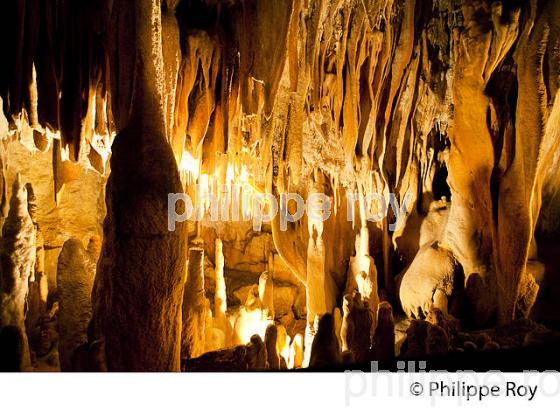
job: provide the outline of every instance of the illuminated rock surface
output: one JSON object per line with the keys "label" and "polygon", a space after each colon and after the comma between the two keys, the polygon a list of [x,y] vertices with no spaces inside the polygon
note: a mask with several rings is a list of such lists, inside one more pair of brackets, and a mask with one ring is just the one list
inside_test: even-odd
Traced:
{"label": "illuminated rock surface", "polygon": [[[338,366],[349,358],[358,363],[377,357],[387,361],[400,354],[410,357],[501,350],[553,340],[560,327],[560,272],[556,264],[560,245],[560,2],[549,0],[512,1],[470,0],[397,1],[189,0],[98,1],[85,3],[17,0],[5,7],[0,39],[4,63],[0,69],[0,220],[1,224],[0,325],[4,344],[22,357],[6,363],[43,370],[70,369],[72,351],[79,350],[81,368],[101,370],[177,370],[261,369],[286,368]],[[323,222],[307,212],[294,223],[280,213],[267,219],[251,200],[261,193],[300,195],[306,201],[321,192],[330,204],[330,216]],[[168,231],[168,194],[185,192],[205,214],[202,221],[177,222],[175,231]],[[230,204],[226,220],[211,218],[210,194]],[[87,251],[74,242],[79,257],[61,253],[71,237],[85,244],[95,236]],[[34,188],[28,199],[16,176]],[[66,294],[68,284],[78,285],[80,296]],[[290,200],[286,208],[293,216],[299,205]],[[175,211],[182,215],[185,204],[178,200]],[[265,330],[276,328],[276,342]]]}

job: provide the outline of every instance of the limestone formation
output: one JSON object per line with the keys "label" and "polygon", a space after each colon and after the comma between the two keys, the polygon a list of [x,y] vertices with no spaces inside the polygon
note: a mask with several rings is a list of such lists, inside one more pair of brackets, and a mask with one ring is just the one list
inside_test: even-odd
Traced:
{"label": "limestone formation", "polygon": [[204,254],[204,249],[192,247],[189,250],[187,278],[186,281],[183,301],[182,318],[181,357],[188,359],[197,357],[205,352],[207,307],[206,300],[204,293],[204,270],[203,266]]}
{"label": "limestone formation", "polygon": [[[340,346],[341,346],[342,351],[343,351],[347,350],[344,348],[345,345],[342,339],[341,333],[343,321],[343,315],[340,308],[336,307],[333,311],[333,317],[335,332],[336,335]],[[343,304],[344,306],[344,302],[343,300]]]}
{"label": "limestone formation", "polygon": [[459,333],[462,331],[460,321],[456,318],[437,308],[432,308],[429,313],[426,319],[430,324],[436,325],[444,329],[449,338],[451,343],[454,343],[459,337]]}
{"label": "limestone formation", "polygon": [[435,242],[424,246],[419,250],[412,263],[404,272],[400,281],[399,296],[403,309],[409,317],[418,318],[427,316],[431,308],[435,303],[447,310],[447,301],[444,296],[450,297],[452,292],[455,276],[458,266],[456,261],[451,252],[442,247],[440,243]]}
{"label": "limestone formation", "polygon": [[[276,351],[291,367],[309,364],[320,318],[333,314],[334,337],[344,350],[345,364],[367,360],[367,349],[391,361],[393,340],[406,356],[417,358],[500,346],[500,353],[520,344],[530,319],[553,326],[558,323],[557,255],[560,247],[560,2],[556,0],[312,1],[278,0],[97,0],[93,1],[13,0],[4,8],[0,39],[3,59],[0,68],[0,197],[0,328],[8,326],[8,338],[23,337],[21,366],[50,371],[58,365],[56,338],[41,337],[47,325],[64,328],[69,306],[60,300],[61,323],[57,323],[57,259],[68,237],[87,243],[86,270],[95,276],[88,341],[71,342],[77,360],[68,359],[68,333],[60,333],[62,368],[96,368],[114,371],[177,371],[184,367],[216,369],[211,359],[230,369],[264,369],[255,335],[266,341],[266,327],[279,324]],[[194,248],[206,253],[206,261],[188,263],[197,273],[186,278],[189,237]],[[186,192],[199,208],[197,221],[189,220],[189,204],[181,195]],[[17,174],[30,183],[26,202],[23,186],[10,187]],[[483,328],[491,340],[466,336]],[[336,366],[340,357],[319,360],[321,366]]]}
{"label": "limestone formation", "polygon": [[[93,293],[94,313],[89,341],[104,339],[107,369],[111,371],[179,371],[181,346],[181,306],[183,299],[187,250],[187,232],[185,223],[177,223],[173,232],[168,229],[168,193],[184,192],[173,152],[166,142],[162,96],[163,91],[161,37],[161,10],[159,1],[136,2],[131,10],[119,2],[115,3],[115,13],[120,13],[126,23],[134,27],[133,35],[125,34],[114,43],[119,50],[127,49],[129,58],[120,62],[121,77],[116,77],[124,90],[131,90],[132,78],[135,92],[112,99],[113,107],[124,107],[113,115],[119,125],[118,134],[111,148],[110,175],[106,189],[107,216],[104,223],[103,246]],[[175,211],[181,214],[185,206],[178,202]]]}
{"label": "limestone formation", "polygon": [[249,342],[253,335],[257,334],[258,335],[264,337],[267,326],[273,322],[267,318],[268,314],[262,309],[262,303],[259,294],[259,285],[253,285],[249,290],[244,304],[240,308],[235,318],[233,333],[233,344],[244,344]]}
{"label": "limestone formation", "polygon": [[372,314],[373,319],[372,324],[372,334],[375,330],[377,313],[377,307],[379,303],[379,299],[377,285],[377,270],[373,259],[369,254],[369,233],[367,227],[363,226],[360,231],[360,233],[356,235],[355,256],[350,258],[349,267],[347,278],[346,286],[344,294],[349,294],[356,290],[361,294],[363,299],[367,302]]}
{"label": "limestone formation", "polygon": [[265,341],[264,341],[267,353],[267,368],[273,370],[280,370],[280,356],[277,350],[278,338],[278,331],[276,325],[272,324],[266,328],[265,337]]}
{"label": "limestone formation", "polygon": [[332,315],[329,313],[322,315],[318,322],[317,331],[313,339],[309,364],[309,368],[322,369],[326,369],[338,366],[341,362],[341,353],[337,338],[334,332],[334,323]]}
{"label": "limestone formation", "polygon": [[395,322],[391,305],[387,302],[381,302],[378,307],[377,318],[377,325],[374,337],[375,360],[382,362],[385,362],[393,360],[395,356]]}
{"label": "limestone formation", "polygon": [[274,288],[272,274],[271,272],[264,272],[259,278],[259,298],[261,302],[261,306],[263,318],[271,320],[275,318],[274,309]]}
{"label": "limestone formation", "polygon": [[439,326],[430,324],[428,327],[426,345],[426,354],[432,357],[443,356],[447,355],[451,348],[449,337],[443,328]]}
{"label": "limestone formation", "polygon": [[227,295],[224,277],[224,260],[222,242],[218,237],[215,242],[215,279],[214,308],[214,326],[224,334],[224,347],[230,346],[232,337],[232,330],[231,325],[227,317]]}
{"label": "limestone formation", "polygon": [[303,340],[303,336],[300,334],[296,334],[294,337],[292,342],[290,346],[290,351],[288,365],[288,369],[294,369],[301,368],[303,363],[304,358],[304,354],[303,349],[304,349]]}
{"label": "limestone formation", "polygon": [[[336,300],[334,286],[326,265],[326,256],[325,244],[323,240],[323,234],[324,224],[321,210],[324,205],[324,199],[321,199],[312,210],[308,218],[308,234],[309,238],[307,246],[306,298],[307,306],[307,322],[309,330],[316,319],[322,315],[327,314],[331,314],[335,306]],[[323,180],[321,175],[315,174],[310,185],[310,189],[311,193],[322,193]],[[310,330],[306,332],[305,342],[306,358],[305,363],[307,364],[310,357],[309,355],[312,349],[314,331]]]}
{"label": "limestone formation", "polygon": [[21,355],[20,368],[24,370],[31,366],[31,361],[27,335],[25,326],[26,306],[29,288],[29,281],[32,276],[36,259],[35,228],[28,211],[27,192],[18,175],[13,185],[9,212],[2,228],[2,236],[0,242],[0,328],[11,326],[17,328],[21,338]]}
{"label": "limestone formation", "polygon": [[226,347],[226,338],[224,334],[220,329],[215,326],[215,320],[212,314],[212,311],[210,307],[210,301],[205,298],[204,301],[205,323],[204,324],[204,335],[205,339],[203,352],[215,351]]}
{"label": "limestone formation", "polygon": [[430,324],[428,322],[421,320],[412,320],[406,331],[406,348],[404,352],[404,357],[411,359],[417,359],[421,357],[425,357],[427,352],[427,348],[426,344],[428,336],[428,328]]}
{"label": "limestone formation", "polygon": [[26,183],[26,188],[28,195],[28,211],[35,228],[35,232],[36,258],[33,272],[29,280],[29,291],[27,301],[28,309],[26,317],[26,326],[28,333],[37,326],[39,319],[47,314],[48,282],[48,278],[45,269],[45,259],[44,240],[43,235],[38,224],[37,213],[37,206],[38,208],[37,198],[30,183]]}
{"label": "limestone formation", "polygon": [[247,345],[247,368],[251,370],[265,370],[267,363],[267,354],[266,347],[264,343],[259,335],[253,335]]}
{"label": "limestone formation", "polygon": [[58,322],[60,367],[62,371],[68,371],[77,370],[72,367],[74,353],[80,346],[87,342],[87,330],[92,314],[92,308],[91,297],[95,272],[89,259],[89,255],[80,240],[73,238],[65,242],[58,260],[57,279],[59,302]]}
{"label": "limestone formation", "polygon": [[286,328],[281,324],[276,326],[277,330],[277,338],[276,351],[278,352],[280,364],[280,369],[287,369],[288,364],[289,360],[290,350],[291,338],[292,337],[288,336]]}
{"label": "limestone formation", "polygon": [[531,312],[531,310],[537,299],[538,292],[539,290],[539,286],[536,282],[534,277],[527,272],[522,274],[519,285],[518,293],[518,297],[516,302],[515,311],[515,316],[517,319],[524,318],[528,318]]}
{"label": "limestone formation", "polygon": [[359,292],[353,291],[352,293],[344,295],[343,300],[343,317],[340,334],[342,341],[342,351],[350,351],[355,362],[358,363],[364,363],[369,360],[372,337],[372,324],[373,320],[371,311],[368,305],[368,302],[363,300]]}

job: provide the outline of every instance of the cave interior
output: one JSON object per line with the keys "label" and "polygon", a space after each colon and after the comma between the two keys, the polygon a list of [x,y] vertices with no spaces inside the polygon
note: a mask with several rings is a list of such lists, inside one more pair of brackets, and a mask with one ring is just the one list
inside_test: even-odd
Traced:
{"label": "cave interior", "polygon": [[397,360],[431,360],[436,363],[509,361],[512,352],[538,366],[536,352],[560,344],[560,0],[12,0],[3,5],[0,44],[4,57],[0,69],[0,370],[33,371],[222,371],[368,368],[372,360],[392,367]]}

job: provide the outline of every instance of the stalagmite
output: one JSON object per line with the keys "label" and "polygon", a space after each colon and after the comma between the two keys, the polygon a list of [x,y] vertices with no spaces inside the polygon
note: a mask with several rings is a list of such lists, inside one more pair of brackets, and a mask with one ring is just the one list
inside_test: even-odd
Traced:
{"label": "stalagmite", "polygon": [[204,353],[205,350],[206,300],[204,293],[204,270],[203,266],[204,252],[203,248],[190,248],[189,253],[187,279],[185,285],[182,314],[182,329],[181,356],[188,359],[197,357]]}
{"label": "stalagmite", "polygon": [[330,292],[328,274],[325,270],[325,251],[323,239],[323,220],[318,210],[313,210],[315,214],[309,217],[308,226],[309,241],[307,251],[307,316],[308,323],[312,323],[316,315],[321,315],[327,313],[331,313],[335,306],[335,301]]}
{"label": "stalagmite", "polygon": [[224,343],[225,347],[230,346],[232,342],[232,328],[230,322],[227,317],[227,298],[226,287],[224,277],[224,260],[222,242],[218,237],[215,242],[215,280],[216,282],[214,298],[214,326],[222,332],[225,338]]}
{"label": "stalagmite", "polygon": [[259,335],[253,335],[250,339],[250,341],[247,346],[248,347],[247,354],[247,363],[248,369],[255,370],[263,370],[266,368],[267,360],[267,354],[266,347],[264,343]]}
{"label": "stalagmite", "polygon": [[456,318],[447,313],[440,309],[433,307],[425,320],[434,325],[436,325],[442,328],[446,333],[451,343],[455,342],[459,337],[459,333],[461,332],[461,328],[460,321]]}
{"label": "stalagmite", "polygon": [[369,234],[367,226],[363,226],[360,231],[356,236],[355,247],[356,255],[350,258],[349,267],[347,278],[346,287],[344,293],[348,294],[356,290],[361,294],[363,299],[367,302],[372,314],[373,319],[372,324],[372,332],[375,331],[377,312],[377,307],[379,303],[379,299],[377,285],[377,271],[374,260],[369,254]]}
{"label": "stalagmite", "polygon": [[226,347],[225,336],[223,332],[219,329],[215,327],[215,320],[212,315],[212,312],[210,308],[210,301],[207,299],[204,300],[205,306],[205,315],[206,313],[204,329],[205,335],[204,352],[215,351]]}
{"label": "stalagmite", "polygon": [[290,347],[288,366],[289,369],[294,369],[301,368],[303,364],[304,358],[304,351],[303,336],[299,333],[295,335]]}
{"label": "stalagmite", "polygon": [[289,361],[290,347],[291,339],[288,335],[286,329],[283,325],[276,325],[277,331],[277,337],[276,350],[279,356],[280,365],[280,369],[286,369]]}
{"label": "stalagmite", "polygon": [[59,351],[61,370],[66,371],[77,370],[72,367],[74,351],[87,341],[87,328],[92,315],[91,295],[93,286],[94,274],[88,255],[81,241],[77,239],[69,239],[64,245],[58,259],[57,276],[57,285],[59,297],[59,318],[58,322],[59,336]]}
{"label": "stalagmite", "polygon": [[406,331],[406,348],[404,352],[404,357],[411,359],[416,359],[421,357],[425,357],[427,348],[428,328],[431,325],[427,322],[422,320],[412,320]]}
{"label": "stalagmite", "polygon": [[278,332],[276,325],[272,324],[266,328],[264,344],[265,343],[267,354],[267,368],[274,370],[280,370],[280,358],[279,354],[277,350]]}
{"label": "stalagmite", "polygon": [[393,360],[395,356],[395,322],[391,305],[387,302],[381,302],[378,307],[377,320],[377,326],[374,337],[375,360],[380,361],[380,362]]}
{"label": "stalagmite", "polygon": [[42,232],[38,224],[37,215],[37,199],[31,184],[27,182],[26,187],[28,194],[28,211],[35,228],[35,233],[36,257],[33,274],[31,276],[29,281],[28,310],[26,317],[26,326],[28,333],[35,328],[39,320],[39,318],[47,314],[48,282],[47,274],[45,271],[45,260],[44,241]]}
{"label": "stalagmite", "polygon": [[436,356],[445,356],[449,352],[450,348],[450,342],[449,337],[443,328],[440,327],[440,326],[429,324],[427,331],[426,350],[426,354],[433,357]]}
{"label": "stalagmite", "polygon": [[310,356],[309,367],[319,369],[324,368],[328,368],[339,365],[341,362],[341,353],[337,338],[334,332],[334,323],[332,315],[328,313],[321,316],[318,323],[317,332],[314,337]]}
{"label": "stalagmite", "polygon": [[364,363],[369,359],[370,355],[371,341],[373,336],[371,332],[372,326],[372,314],[367,301],[363,301],[360,293],[354,290],[352,293],[344,295],[343,300],[343,318],[341,327],[342,351],[351,351],[353,359],[356,363]]}
{"label": "stalagmite", "polygon": [[[325,261],[326,257],[324,243],[322,238],[324,226],[323,221],[322,208],[324,205],[324,199],[320,199],[311,210],[308,219],[308,232],[309,238],[307,250],[307,279],[306,290],[307,312],[307,327],[305,341],[305,349],[306,353],[305,364],[309,363],[310,355],[314,332],[310,329],[316,318],[327,313],[331,315],[336,303],[333,287],[329,274],[326,270]],[[310,189],[311,192],[322,193],[321,177],[316,177],[316,180],[312,181]]]}
{"label": "stalagmite", "polygon": [[13,186],[9,212],[2,228],[2,236],[0,243],[0,329],[7,326],[12,326],[18,329],[21,336],[21,356],[20,369],[27,370],[31,365],[31,359],[25,325],[26,305],[29,287],[29,280],[32,275],[36,258],[35,229],[28,210],[27,191],[18,174]]}
{"label": "stalagmite", "polygon": [[[129,120],[120,121],[121,128],[113,144],[110,164],[111,172],[106,189],[107,214],[104,225],[103,247],[93,293],[94,309],[90,340],[104,339],[107,368],[111,371],[180,371],[181,344],[181,306],[183,299],[187,250],[187,238],[186,223],[177,223],[173,232],[168,229],[168,194],[184,192],[174,155],[166,141],[162,95],[163,87],[160,18],[160,1],[135,2],[123,25],[134,26],[134,35],[119,38],[119,46],[136,56],[135,65],[121,67],[125,70],[134,70],[134,90]],[[131,76],[129,72],[118,79],[125,88]],[[184,203],[177,203],[175,211],[180,215],[184,210]],[[116,1],[120,11],[128,9]],[[125,109],[121,113],[121,119],[126,118]],[[113,101],[120,102],[115,95]]]}

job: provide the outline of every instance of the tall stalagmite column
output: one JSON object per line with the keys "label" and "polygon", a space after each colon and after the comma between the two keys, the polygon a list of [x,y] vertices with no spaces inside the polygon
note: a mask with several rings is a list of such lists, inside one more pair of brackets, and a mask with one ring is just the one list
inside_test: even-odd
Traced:
{"label": "tall stalagmite column", "polygon": [[188,271],[183,302],[182,315],[182,329],[181,352],[182,358],[195,358],[204,353],[205,343],[206,302],[204,291],[204,269],[203,265],[204,257],[204,248],[193,247],[189,249],[189,256]]}
{"label": "tall stalagmite column", "polygon": [[232,327],[227,317],[227,296],[224,275],[224,266],[223,245],[221,239],[217,238],[215,242],[215,273],[216,287],[214,299],[214,307],[215,311],[214,318],[214,326],[224,333],[225,345],[227,347],[231,345],[232,333]]}
{"label": "tall stalagmite column", "polygon": [[87,329],[88,323],[91,318],[91,295],[94,272],[83,244],[79,239],[72,238],[65,242],[58,259],[57,274],[57,283],[60,302],[60,308],[58,316],[59,342],[59,351],[61,371],[73,371],[73,356],[77,348],[87,341]]}
{"label": "tall stalagmite column", "polygon": [[[134,21],[117,24],[134,24],[136,57],[135,70],[135,86],[130,121],[117,136],[112,149],[111,172],[106,191],[107,215],[104,228],[104,242],[94,289],[94,315],[90,339],[104,338],[107,369],[111,371],[180,371],[181,315],[187,246],[186,224],[177,224],[175,231],[168,231],[167,208],[168,194],[183,191],[177,166],[171,149],[166,142],[162,93],[164,89],[160,0],[130,2],[134,9]],[[178,203],[176,210],[180,215],[183,211]]]}
{"label": "tall stalagmite column", "polygon": [[20,334],[22,345],[20,349],[21,353],[20,362],[20,370],[27,370],[31,365],[29,349],[25,325],[26,306],[29,288],[28,282],[33,272],[35,260],[35,229],[28,211],[27,192],[18,175],[13,187],[9,213],[2,228],[2,237],[0,241],[0,329],[10,326]]}

